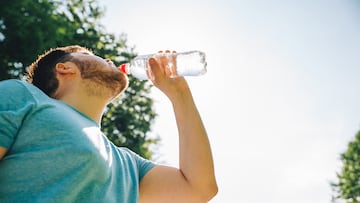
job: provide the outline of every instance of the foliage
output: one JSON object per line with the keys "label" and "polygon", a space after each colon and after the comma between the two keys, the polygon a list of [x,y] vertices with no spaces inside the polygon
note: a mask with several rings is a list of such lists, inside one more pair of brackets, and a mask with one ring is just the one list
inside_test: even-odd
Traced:
{"label": "foliage", "polygon": [[[104,27],[99,22],[104,12],[96,0],[70,0],[66,1],[56,0],[0,0],[0,80],[12,78],[19,78],[24,74],[26,67],[36,59],[38,55],[49,49],[59,46],[64,46],[72,44],[77,44],[89,48],[96,54],[105,58],[110,58],[116,64],[124,63],[135,57],[134,48],[128,47],[126,37],[124,34],[117,36],[107,33]],[[148,137],[148,133],[151,129],[152,122],[156,116],[152,109],[153,101],[148,97],[150,85],[145,82],[130,78],[130,83],[129,87],[122,97],[122,98],[109,105],[102,121],[102,127],[104,132],[116,145],[128,147],[142,156],[150,159],[152,155],[148,145],[157,143],[157,139]]]}
{"label": "foliage", "polygon": [[332,186],[335,191],[336,195],[333,200],[340,199],[344,200],[348,203],[360,203],[360,132],[358,132],[355,137],[355,140],[351,141],[348,145],[348,150],[341,155],[341,160],[343,164],[341,172],[337,174],[338,181],[336,183],[332,183]]}

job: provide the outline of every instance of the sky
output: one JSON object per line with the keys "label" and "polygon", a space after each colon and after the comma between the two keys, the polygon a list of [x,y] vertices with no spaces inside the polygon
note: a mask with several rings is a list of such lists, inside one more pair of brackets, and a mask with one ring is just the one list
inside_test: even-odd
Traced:
{"label": "sky", "polygon": [[[207,130],[212,147],[219,190],[218,194],[210,203],[240,202],[249,203],[330,203],[332,194],[330,182],[336,180],[336,173],[341,170],[340,154],[346,150],[348,142],[354,139],[355,134],[360,130],[360,2],[356,0],[224,0],[102,0],[100,5],[106,8],[103,24],[110,33],[127,35],[129,45],[134,46],[137,54],[148,54],[167,49],[179,51],[200,50],[206,53],[209,71],[203,76],[187,78],[197,105]],[[160,161],[177,167],[178,157],[177,131],[171,105],[165,96],[154,88],[151,95],[155,102],[155,109],[158,115],[151,134],[160,136],[161,142],[156,151]]]}

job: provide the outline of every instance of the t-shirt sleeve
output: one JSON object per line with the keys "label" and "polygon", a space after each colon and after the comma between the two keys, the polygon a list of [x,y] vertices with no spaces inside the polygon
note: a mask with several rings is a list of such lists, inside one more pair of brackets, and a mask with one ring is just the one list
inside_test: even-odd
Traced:
{"label": "t-shirt sleeve", "polygon": [[31,94],[27,90],[25,86],[22,81],[16,80],[8,80],[0,82],[0,147],[10,148],[13,143],[25,117],[31,108]]}
{"label": "t-shirt sleeve", "polygon": [[137,165],[139,173],[139,181],[141,181],[144,176],[156,165],[155,163],[149,160],[143,158],[137,154],[130,150],[126,148],[122,148],[125,149],[127,151],[128,151],[135,161]]}

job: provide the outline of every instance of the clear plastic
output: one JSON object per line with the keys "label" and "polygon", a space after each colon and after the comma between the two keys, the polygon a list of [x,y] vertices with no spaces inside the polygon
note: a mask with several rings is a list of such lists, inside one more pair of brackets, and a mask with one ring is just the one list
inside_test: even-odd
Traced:
{"label": "clear plastic", "polygon": [[169,77],[188,76],[197,76],[205,74],[207,72],[206,65],[207,67],[206,57],[205,53],[200,51],[187,51],[189,52],[169,53],[161,53],[146,55],[141,55],[134,58],[130,63],[121,65],[120,68],[124,73],[133,75],[135,77],[141,80],[145,80],[148,79],[147,72],[150,73],[150,67],[148,61],[150,57],[160,58],[165,57],[167,62],[165,71],[168,71]]}

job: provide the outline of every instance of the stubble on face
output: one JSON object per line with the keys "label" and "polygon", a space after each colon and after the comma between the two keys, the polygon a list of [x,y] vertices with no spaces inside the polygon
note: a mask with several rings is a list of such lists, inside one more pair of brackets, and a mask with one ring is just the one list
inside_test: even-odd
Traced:
{"label": "stubble on face", "polygon": [[80,70],[83,81],[84,89],[89,96],[93,96],[107,98],[111,101],[118,96],[127,88],[128,84],[128,80],[127,76],[122,73],[114,67],[110,67],[108,64],[108,67],[104,67],[104,63],[100,63],[99,61],[95,60],[86,60],[76,59],[74,62],[78,65]]}

